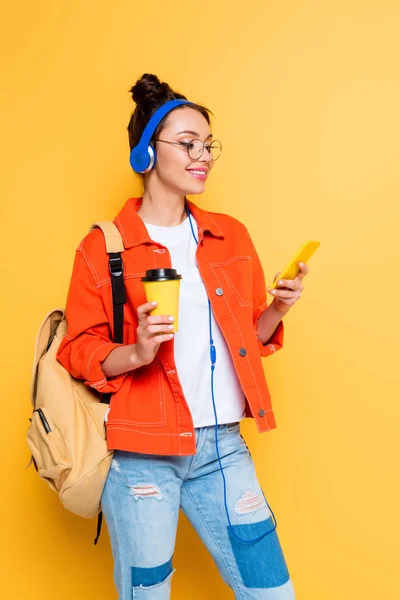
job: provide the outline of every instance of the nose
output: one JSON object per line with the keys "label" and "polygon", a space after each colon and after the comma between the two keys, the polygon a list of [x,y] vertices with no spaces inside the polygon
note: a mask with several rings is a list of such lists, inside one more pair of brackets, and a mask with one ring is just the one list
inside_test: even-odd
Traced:
{"label": "nose", "polygon": [[200,157],[200,161],[210,163],[208,162],[213,162],[213,159],[210,152],[208,151],[206,147],[204,147],[204,150],[202,156]]}

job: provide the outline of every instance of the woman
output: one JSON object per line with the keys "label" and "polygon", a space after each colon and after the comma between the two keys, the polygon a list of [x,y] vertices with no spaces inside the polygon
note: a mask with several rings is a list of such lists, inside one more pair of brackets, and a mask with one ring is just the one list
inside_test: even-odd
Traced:
{"label": "woman", "polygon": [[[58,359],[74,375],[101,393],[113,393],[106,421],[108,447],[115,451],[100,503],[108,526],[115,565],[114,576],[120,600],[141,599],[164,600],[170,597],[172,566],[179,510],[183,509],[212,555],[225,582],[233,589],[236,598],[256,600],[294,600],[294,591],[269,508],[259,484],[250,452],[240,433],[240,421],[247,416],[255,419],[260,433],[276,427],[261,360],[283,346],[283,317],[300,296],[307,267],[302,265],[299,275],[271,292],[274,299],[267,307],[264,273],[246,227],[231,216],[204,211],[185,198],[188,194],[201,194],[222,147],[212,136],[208,109],[190,102],[174,107],[162,118],[151,137],[150,154],[155,154],[155,161],[143,175],[144,197],[129,199],[114,221],[124,241],[123,265],[127,299],[124,309],[124,344],[112,343],[112,299],[110,278],[102,233],[96,229],[84,238],[77,250],[66,308],[68,331],[59,350]],[[156,110],[174,100],[186,98],[152,75],[146,74],[130,89],[136,106],[128,127],[131,152],[141,142],[143,131]],[[147,269],[172,268],[182,276],[179,304],[179,329],[174,335],[171,315],[152,316],[154,305],[146,302],[142,278]]]}

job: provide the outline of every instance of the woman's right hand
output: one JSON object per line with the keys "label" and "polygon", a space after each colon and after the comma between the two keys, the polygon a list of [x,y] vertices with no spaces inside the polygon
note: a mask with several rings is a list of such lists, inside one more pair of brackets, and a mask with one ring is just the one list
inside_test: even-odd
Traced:
{"label": "woman's right hand", "polygon": [[156,307],[157,303],[148,302],[137,307],[138,322],[137,333],[137,341],[135,345],[135,357],[139,364],[146,365],[152,362],[162,342],[170,341],[174,337],[174,333],[166,333],[172,331],[174,318],[170,316],[151,316],[149,313]]}

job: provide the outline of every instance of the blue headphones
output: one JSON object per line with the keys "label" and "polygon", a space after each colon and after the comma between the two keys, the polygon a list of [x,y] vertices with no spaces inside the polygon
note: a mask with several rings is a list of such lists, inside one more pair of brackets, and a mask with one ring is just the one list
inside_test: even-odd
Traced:
{"label": "blue headphones", "polygon": [[156,162],[156,153],[154,147],[150,145],[150,141],[158,125],[165,116],[165,115],[178,106],[188,104],[193,104],[192,102],[182,99],[178,99],[167,102],[155,111],[148,122],[142,134],[140,141],[130,152],[130,163],[133,170],[139,173],[145,173],[150,171],[154,166]]}

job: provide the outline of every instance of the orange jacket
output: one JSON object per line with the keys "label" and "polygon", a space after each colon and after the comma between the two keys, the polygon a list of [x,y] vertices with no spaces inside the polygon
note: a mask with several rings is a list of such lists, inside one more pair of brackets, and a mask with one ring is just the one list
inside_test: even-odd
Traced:
{"label": "orange jacket", "polygon": [[[180,383],[174,360],[174,340],[162,344],[153,362],[138,369],[107,379],[101,368],[101,363],[114,348],[122,344],[112,343],[113,315],[111,282],[103,233],[97,228],[88,234],[77,247],[66,307],[68,329],[57,354],[58,361],[76,378],[83,379],[86,384],[101,393],[113,392],[106,426],[108,448],[163,455],[194,455],[196,450],[193,420]],[[191,212],[197,223],[199,243],[197,254],[198,267],[206,288],[213,312],[228,345],[235,369],[246,398],[246,416],[255,418],[259,433],[276,427],[270,396],[262,365],[261,356],[268,356],[282,347],[284,328],[281,320],[267,345],[263,345],[258,339],[256,331],[258,318],[267,306],[265,279],[261,264],[247,230],[243,224],[231,216],[205,211],[188,201]],[[141,279],[146,269],[171,267],[170,255],[165,247],[151,239],[143,222],[137,213],[142,198],[130,198],[125,204],[114,221],[121,234],[125,249],[122,255],[127,299],[124,309],[124,344],[136,343],[137,316],[136,308],[147,301]]]}

